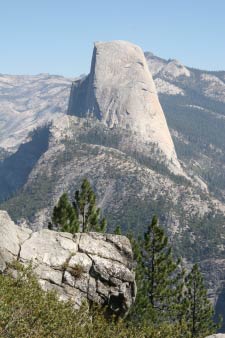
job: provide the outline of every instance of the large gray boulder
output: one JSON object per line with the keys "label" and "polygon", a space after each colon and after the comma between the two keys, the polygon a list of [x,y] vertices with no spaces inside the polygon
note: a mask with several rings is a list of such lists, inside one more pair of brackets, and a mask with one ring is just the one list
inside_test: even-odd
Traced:
{"label": "large gray boulder", "polygon": [[33,232],[29,229],[19,227],[13,222],[5,211],[0,211],[0,273],[12,272],[15,276],[15,270],[14,272],[8,263],[18,260],[21,264],[27,265],[32,262],[34,270],[40,284],[44,290],[56,290],[60,299],[65,300],[71,299],[78,308],[84,300],[104,305],[108,305],[111,310],[119,315],[125,315],[134,301],[136,292],[135,283],[135,277],[132,267],[132,250],[129,240],[124,236],[95,233],[78,233],[74,235],[67,233],[51,231],[47,229]]}
{"label": "large gray boulder", "polygon": [[90,73],[87,77],[75,82],[72,87],[71,92],[68,113],[74,115],[81,117],[95,117],[110,128],[118,127],[131,132],[135,135],[137,142],[156,145],[172,166],[178,170],[181,168],[177,158],[174,146],[167,124],[163,111],[159,102],[157,92],[143,52],[140,47],[126,41],[113,41],[111,42],[95,42]]}

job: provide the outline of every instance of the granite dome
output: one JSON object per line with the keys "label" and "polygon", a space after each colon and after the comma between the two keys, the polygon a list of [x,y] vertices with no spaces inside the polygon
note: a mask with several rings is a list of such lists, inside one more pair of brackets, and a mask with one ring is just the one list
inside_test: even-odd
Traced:
{"label": "granite dome", "polygon": [[110,42],[95,42],[90,73],[87,77],[75,82],[72,87],[68,112],[69,114],[81,117],[94,117],[98,119],[110,128],[119,127],[130,131],[139,137],[140,142],[156,144],[169,161],[176,167],[180,167],[176,154],[174,146],[167,124],[163,111],[159,102],[155,85],[150,72],[143,52],[141,48],[129,42],[123,41],[114,41]]}

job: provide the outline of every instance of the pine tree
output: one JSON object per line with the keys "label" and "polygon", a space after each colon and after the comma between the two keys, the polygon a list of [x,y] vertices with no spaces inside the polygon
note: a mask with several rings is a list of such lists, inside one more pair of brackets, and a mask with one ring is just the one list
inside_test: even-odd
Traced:
{"label": "pine tree", "polygon": [[123,234],[122,233],[121,227],[118,225],[117,225],[114,231],[114,234],[119,235]]}
{"label": "pine tree", "polygon": [[53,208],[52,224],[50,221],[48,227],[50,230],[54,228],[53,224],[62,231],[73,233],[80,231],[85,232],[91,231],[102,232],[106,232],[107,223],[106,219],[100,217],[102,211],[96,205],[96,197],[88,180],[84,179],[81,186],[81,190],[77,190],[75,194],[75,201],[71,204],[66,193],[61,196],[57,205]]}
{"label": "pine tree", "polygon": [[144,283],[143,283],[145,276],[142,261],[142,252],[141,248],[142,244],[142,239],[139,237],[137,241],[132,234],[128,232],[127,236],[131,242],[135,265],[135,277],[137,288],[137,293],[135,301],[135,303],[131,308],[128,315],[128,320],[130,320],[134,322],[139,323],[145,322],[149,315],[151,310],[151,308],[146,289],[143,289]]}
{"label": "pine tree", "polygon": [[97,208],[96,203],[96,197],[88,180],[85,178],[82,183],[80,192],[79,190],[76,191],[75,196],[74,206],[80,219],[81,219],[81,231],[84,232],[92,231],[105,232],[106,230],[107,223],[105,218],[101,219],[100,218],[100,208]]}
{"label": "pine tree", "polygon": [[181,309],[179,303],[182,295],[183,285],[183,270],[181,269],[179,260],[175,261],[172,256],[171,249],[168,243],[168,239],[165,235],[163,229],[158,226],[158,221],[155,215],[145,234],[143,239],[138,239],[133,246],[134,254],[137,262],[136,273],[138,293],[134,310],[134,316],[138,315],[138,320],[144,320],[156,323],[158,321],[166,320],[173,321],[178,320]]}
{"label": "pine tree", "polygon": [[99,223],[99,227],[98,227],[95,229],[99,232],[101,232],[105,233],[107,228],[107,223],[106,218],[102,218]]}
{"label": "pine tree", "polygon": [[67,193],[63,193],[59,200],[57,205],[54,207],[53,212],[52,221],[60,231],[68,232],[73,233],[78,232],[79,228],[79,224],[77,215],[76,211],[69,201]]}
{"label": "pine tree", "polygon": [[213,321],[213,317],[214,313],[213,308],[210,302],[207,297],[207,291],[204,285],[203,277],[200,272],[197,264],[195,264],[192,269],[190,273],[186,277],[186,289],[184,297],[184,301],[186,304],[186,318],[185,318],[192,336],[200,338],[216,332],[217,326]]}

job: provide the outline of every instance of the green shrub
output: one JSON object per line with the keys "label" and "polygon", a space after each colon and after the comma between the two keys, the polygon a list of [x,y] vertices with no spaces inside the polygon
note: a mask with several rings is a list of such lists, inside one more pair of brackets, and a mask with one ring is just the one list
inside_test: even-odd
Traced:
{"label": "green shrub", "polygon": [[143,324],[139,327],[125,320],[113,320],[113,318],[108,319],[103,316],[102,310],[94,307],[88,312],[87,305],[83,305],[80,310],[75,310],[71,302],[60,302],[54,292],[44,292],[40,287],[37,281],[32,274],[30,268],[25,268],[18,266],[18,278],[14,279],[9,275],[0,275],[0,337],[21,338],[99,338],[107,338],[111,336],[121,338],[142,338],[146,337],[153,338],[172,338],[189,337],[186,332],[185,326],[181,325],[173,325],[163,324],[158,328],[148,327]]}

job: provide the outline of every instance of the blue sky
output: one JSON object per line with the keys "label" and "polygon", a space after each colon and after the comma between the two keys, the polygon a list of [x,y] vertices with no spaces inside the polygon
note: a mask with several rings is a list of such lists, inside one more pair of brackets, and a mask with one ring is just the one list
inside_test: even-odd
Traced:
{"label": "blue sky", "polygon": [[164,58],[175,58],[187,65],[198,68],[213,70],[225,70],[225,0],[154,0],[135,0],[110,0],[82,0],[0,0],[1,17],[0,22],[0,73],[19,74],[30,74],[45,73],[60,74],[73,77],[89,71],[93,45],[93,41],[105,41],[117,39],[128,40],[141,46],[143,50],[150,51]]}

